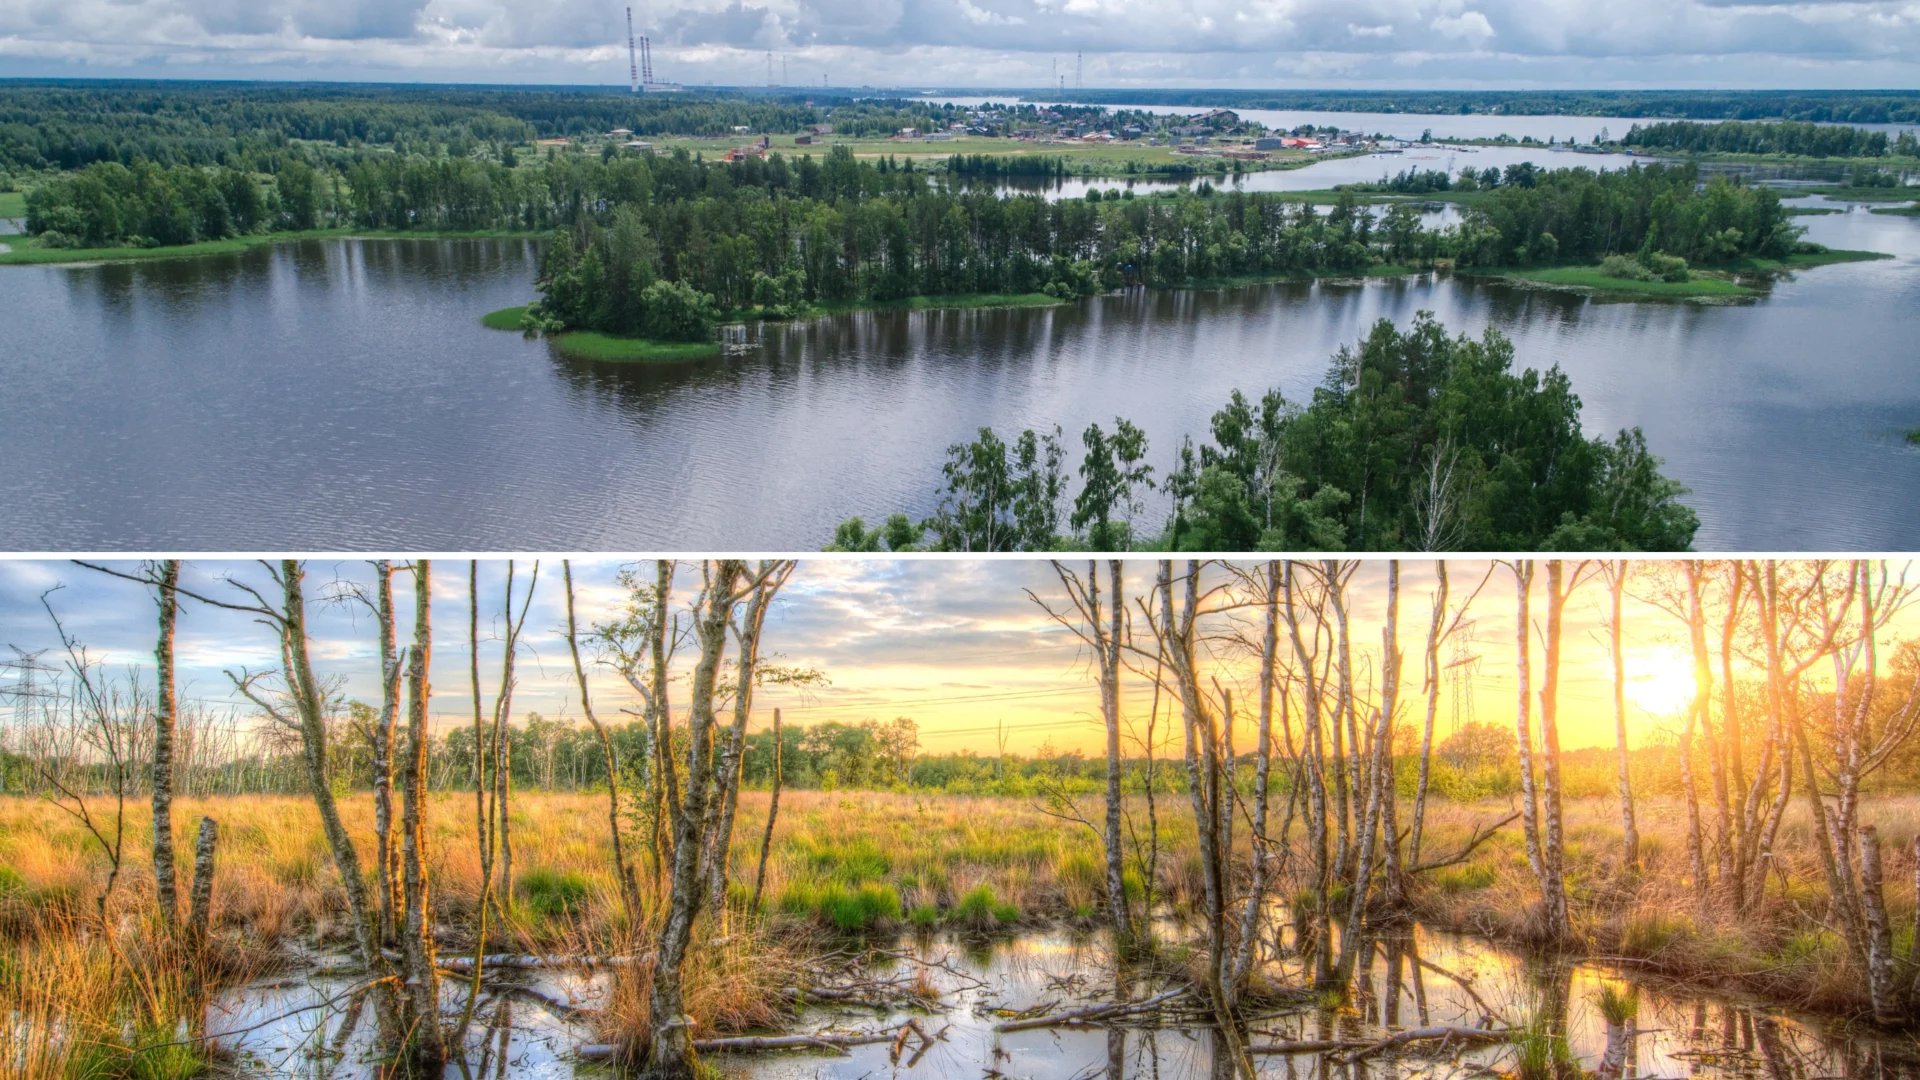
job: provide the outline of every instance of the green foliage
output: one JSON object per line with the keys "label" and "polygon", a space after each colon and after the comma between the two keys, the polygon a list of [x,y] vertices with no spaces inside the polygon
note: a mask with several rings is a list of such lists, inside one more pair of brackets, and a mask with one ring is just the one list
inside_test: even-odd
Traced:
{"label": "green foliage", "polygon": [[1434,872],[1432,880],[1435,886],[1449,894],[1480,890],[1491,886],[1496,879],[1496,871],[1490,866],[1475,864],[1464,864],[1459,866],[1442,868]]}
{"label": "green foliage", "polygon": [[[1197,449],[1187,441],[1161,486],[1171,501],[1171,520],[1160,542],[1173,550],[1685,550],[1698,527],[1697,517],[1678,500],[1687,490],[1662,474],[1639,429],[1620,431],[1611,441],[1583,435],[1579,399],[1560,370],[1515,372],[1512,343],[1491,328],[1480,341],[1451,337],[1425,312],[1404,332],[1382,319],[1356,348],[1342,348],[1310,403],[1299,406],[1272,390],[1255,405],[1237,390],[1210,423],[1211,440]],[[1082,487],[1068,521],[1077,535],[1061,536],[1058,506],[1066,487],[1058,436],[1022,432],[1012,452],[992,429],[950,448],[939,511],[924,524],[936,549],[960,551],[1056,550],[1081,543],[1099,550],[1133,542],[1131,522],[1115,522],[1115,510],[1150,485],[1144,436],[1126,424],[1112,441],[1095,425],[1083,438]],[[879,550],[880,537],[855,518],[839,526],[833,544],[839,550]]]}
{"label": "green foliage", "polygon": [[856,932],[871,930],[900,919],[902,911],[898,892],[890,885],[873,883],[852,887],[836,883],[818,884],[797,883],[784,889],[776,904],[786,914],[815,918],[841,931]]}
{"label": "green foliage", "polygon": [[1020,919],[1020,911],[1015,905],[999,900],[990,884],[982,883],[963,894],[951,913],[951,921],[960,926],[977,931],[995,930],[1015,923]]}
{"label": "green foliage", "polygon": [[1807,122],[1766,122],[1734,121],[1706,124],[1675,121],[1634,126],[1621,140],[1623,145],[1651,149],[1706,153],[1775,154],[1821,157],[1880,157],[1890,152],[1889,136],[1884,132],[1845,126]]}
{"label": "green foliage", "polygon": [[1608,982],[1602,986],[1594,1000],[1606,1022],[1613,1026],[1623,1025],[1635,1019],[1639,1015],[1640,998],[1638,985],[1629,984],[1624,985]]}
{"label": "green foliage", "polygon": [[536,867],[520,876],[519,889],[527,908],[540,918],[554,920],[564,920],[578,916],[584,912],[591,893],[590,884],[584,876],[575,872]]}

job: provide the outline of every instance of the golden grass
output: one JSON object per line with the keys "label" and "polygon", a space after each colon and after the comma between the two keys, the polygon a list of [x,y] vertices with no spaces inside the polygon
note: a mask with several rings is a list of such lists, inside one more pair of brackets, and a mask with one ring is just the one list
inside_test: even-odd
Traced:
{"label": "golden grass", "polygon": [[[947,925],[966,931],[1097,917],[1104,873],[1097,836],[1020,798],[934,794],[797,791],[785,793],[765,888],[767,920],[745,917],[765,821],[766,793],[743,794],[732,855],[732,909],[723,920],[704,920],[687,981],[690,1012],[707,1030],[743,1030],[777,1023],[781,988],[803,984],[810,936],[854,928]],[[98,933],[93,903],[105,879],[105,860],[82,828],[44,801],[0,797],[0,1010],[29,1022],[0,1028],[0,1064],[31,1078],[68,1075],[76,1062],[151,1019],[192,1013],[187,982],[142,983],[158,954],[145,806],[129,806],[125,865],[109,911],[110,937]],[[1675,799],[1648,799],[1640,805],[1643,871],[1623,872],[1617,807],[1610,798],[1567,803],[1568,883],[1577,935],[1588,953],[1623,958],[1670,976],[1736,985],[1782,1001],[1835,1011],[1858,1007],[1862,980],[1837,941],[1818,924],[1825,891],[1804,803],[1796,802],[1785,818],[1765,896],[1734,913],[1720,903],[1698,911],[1687,878],[1682,809]],[[310,801],[292,796],[176,800],[177,849],[187,851],[200,814],[221,822],[221,844],[213,913],[220,954],[240,961],[193,976],[213,988],[264,969],[289,938],[345,944],[344,896]],[[514,905],[506,927],[490,927],[488,949],[596,954],[626,950],[633,938],[610,862],[603,794],[517,795],[513,815]],[[1516,828],[1509,827],[1463,863],[1419,877],[1411,892],[1419,914],[1432,924],[1523,942],[1532,934],[1538,898]],[[470,794],[447,792],[431,799],[428,859],[436,917],[469,942],[480,879]],[[1914,924],[1912,840],[1920,824],[1920,796],[1870,799],[1865,818],[1879,825],[1887,855],[1888,903],[1904,936]],[[1179,913],[1200,895],[1200,866],[1184,796],[1162,796],[1158,898]],[[1449,855],[1480,825],[1506,815],[1506,800],[1431,805],[1423,859]],[[619,968],[602,1038],[635,1043],[646,1027],[647,967]],[[371,799],[357,792],[340,805],[369,873],[373,859]],[[642,837],[632,847],[650,924],[657,890]],[[1293,867],[1309,865],[1299,826]],[[1283,880],[1277,895],[1292,896],[1302,883]]]}

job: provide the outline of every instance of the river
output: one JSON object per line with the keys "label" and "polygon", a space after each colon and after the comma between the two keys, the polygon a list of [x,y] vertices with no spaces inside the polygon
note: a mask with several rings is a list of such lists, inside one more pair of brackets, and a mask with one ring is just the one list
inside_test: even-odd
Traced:
{"label": "river", "polygon": [[[1364,1044],[1408,1027],[1518,1027],[1537,1015],[1588,1072],[1601,1066],[1612,1038],[1623,1077],[1699,1076],[1785,1080],[1843,1076],[1869,1080],[1915,1080],[1920,1063],[1910,1043],[1772,1009],[1736,996],[1689,992],[1651,982],[1639,986],[1637,1017],[1611,1027],[1597,1005],[1602,986],[1634,986],[1631,973],[1599,962],[1549,961],[1513,953],[1471,937],[1414,927],[1379,942],[1349,1004],[1333,1008],[1281,1002],[1248,1008],[1253,1045],[1328,1039]],[[937,1077],[995,1075],[1043,1080],[1125,1080],[1232,1075],[1215,1069],[1212,1029],[1172,1020],[995,1032],[1007,1017],[1055,1013],[1113,1001],[1110,953],[1103,933],[1054,930],[988,940],[934,935],[882,942],[903,957],[876,975],[925,976],[941,997],[925,1010],[832,1004],[807,1008],[794,1022],[796,1031],[856,1033],[888,1028],[917,1017],[929,1039],[855,1046],[844,1053],[717,1054],[708,1059],[733,1080],[856,1080],[874,1076]],[[209,1010],[206,1031],[245,1075],[306,1075],[318,1080],[372,1080],[379,1054],[370,1017],[351,1015],[343,999],[352,979],[297,970],[219,995]],[[575,1047],[600,1040],[589,1012],[607,1005],[612,984],[607,973],[512,973],[483,991],[466,1053],[481,1075],[523,1080],[618,1075],[575,1058]],[[1470,1075],[1474,1066],[1512,1067],[1510,1048],[1484,1047],[1431,1057],[1381,1058],[1349,1072],[1321,1053],[1259,1054],[1259,1073],[1276,1077]],[[1297,961],[1283,956],[1269,971],[1284,985],[1303,985]],[[465,1004],[464,986],[449,979],[442,989],[450,1016]],[[1143,1000],[1164,988],[1158,980],[1140,979],[1130,999]]]}
{"label": "river", "polygon": [[1802,219],[1814,241],[1897,256],[1800,272],[1748,304],[1622,303],[1443,274],[1393,280],[1296,282],[1214,291],[1127,292],[1045,309],[865,314],[747,328],[729,357],[705,364],[639,367],[573,363],[543,342],[480,327],[480,314],[529,299],[537,245],[514,240],[328,240],[264,246],[241,254],[139,263],[0,268],[0,318],[12,329],[0,365],[8,396],[0,440],[0,544],[11,550],[816,550],[845,516],[932,512],[945,448],[989,424],[1002,433],[1060,424],[1074,449],[1086,424],[1125,415],[1148,431],[1151,461],[1164,472],[1183,433],[1200,434],[1233,388],[1307,398],[1335,351],[1382,317],[1403,323],[1427,309],[1456,331],[1503,330],[1526,366],[1561,365],[1583,400],[1590,433],[1639,424],[1702,518],[1701,549],[1759,551],[1920,549],[1920,453],[1902,435],[1920,423],[1920,373],[1912,313],[1920,309],[1920,219],[1849,212]]}

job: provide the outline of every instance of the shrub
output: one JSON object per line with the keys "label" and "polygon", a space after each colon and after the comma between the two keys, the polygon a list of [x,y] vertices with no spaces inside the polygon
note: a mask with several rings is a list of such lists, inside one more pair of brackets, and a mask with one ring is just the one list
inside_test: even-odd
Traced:
{"label": "shrub", "polygon": [[665,341],[704,341],[710,338],[717,319],[713,297],[678,281],[654,281],[641,292],[641,302],[644,312],[643,337]]}
{"label": "shrub", "polygon": [[[1663,281],[1672,282],[1686,282],[1690,277],[1687,261],[1683,258],[1658,252],[1645,252],[1639,258],[1646,269]],[[1725,253],[1730,257],[1734,252]]]}
{"label": "shrub", "polygon": [[1601,272],[1604,276],[1636,281],[1649,281],[1654,280],[1655,274],[1639,261],[1631,257],[1622,255],[1607,255],[1601,263]]}

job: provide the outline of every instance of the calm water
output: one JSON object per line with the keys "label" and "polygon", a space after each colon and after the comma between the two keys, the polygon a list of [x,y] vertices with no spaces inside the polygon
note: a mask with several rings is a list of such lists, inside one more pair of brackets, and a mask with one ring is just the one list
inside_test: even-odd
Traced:
{"label": "calm water", "polygon": [[[1596,1004],[1602,985],[1628,983],[1625,973],[1599,964],[1530,960],[1471,938],[1416,928],[1381,942],[1348,1008],[1277,1007],[1251,1021],[1254,1044],[1325,1039],[1371,1041],[1392,1030],[1431,1025],[1507,1027],[1542,1012],[1586,1070],[1598,1067],[1613,1035],[1625,1077],[1711,1077],[1797,1080],[1841,1076],[1872,1080],[1916,1080],[1920,1064],[1909,1041],[1832,1028],[1735,998],[1641,988],[1638,1017],[1611,1033]],[[1132,1024],[996,1033],[992,1028],[1010,1014],[1044,1014],[1113,1001],[1111,957],[1100,934],[1047,932],[990,943],[941,937],[900,940],[894,948],[919,960],[902,960],[875,974],[913,976],[924,968],[941,997],[932,1014],[854,1006],[810,1008],[794,1022],[796,1031],[864,1032],[892,1027],[918,1015],[933,1045],[912,1038],[896,1063],[887,1043],[853,1047],[844,1056],[813,1053],[718,1055],[711,1059],[731,1080],[855,1080],[884,1076],[926,1077],[996,1075],[1044,1080],[1150,1080],[1218,1076],[1210,1028]],[[207,1031],[246,1075],[308,1075],[317,1080],[374,1080],[379,1074],[371,1008],[356,1017],[339,998],[353,981],[305,972],[223,994],[208,1011]],[[558,1080],[616,1075],[607,1068],[580,1064],[572,1050],[602,1038],[586,1014],[563,1014],[512,987],[523,986],[580,1010],[604,1008],[612,985],[607,974],[515,973],[483,991],[465,1052],[470,1065],[489,1060],[509,1080]],[[1423,1074],[1450,1075],[1448,1059],[1376,1059],[1372,1067],[1344,1068],[1312,1053],[1258,1056],[1262,1076],[1385,1077]],[[1462,1054],[1461,1070],[1480,1065],[1511,1067],[1510,1049],[1484,1048]],[[1271,969],[1284,986],[1305,984],[1292,959]],[[463,1006],[465,985],[442,984],[449,1015]],[[1140,1001],[1164,987],[1144,981],[1129,996]]]}
{"label": "calm water", "polygon": [[480,314],[530,297],[535,245],[516,241],[326,241],[263,247],[240,255],[138,264],[0,268],[0,318],[13,330],[0,354],[6,421],[0,425],[0,547],[10,550],[816,549],[848,514],[931,513],[945,447],[990,424],[1002,432],[1061,424],[1073,447],[1086,424],[1126,416],[1145,427],[1162,471],[1183,433],[1200,433],[1234,387],[1307,397],[1336,349],[1381,317],[1403,322],[1429,309],[1455,330],[1503,329],[1529,366],[1562,365],[1585,402],[1589,432],[1640,424],[1703,518],[1698,544],[1708,550],[1911,550],[1920,547],[1920,456],[1901,436],[1920,422],[1920,355],[1913,313],[1920,308],[1920,221],[1855,211],[1803,220],[1821,243],[1895,253],[1894,260],[1819,268],[1778,284],[1758,302],[1732,306],[1610,303],[1459,278],[1281,284],[1224,291],[1128,293],[1042,310],[859,315],[746,331],[743,349],[720,362],[645,368],[571,363],[542,343],[480,327]]}

